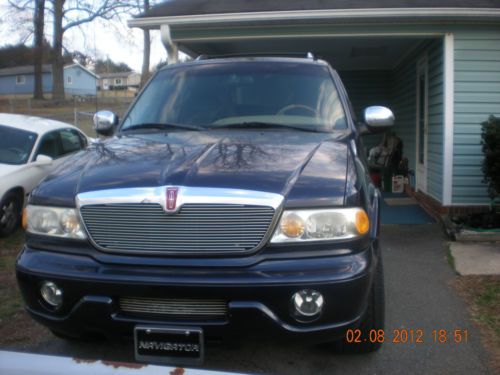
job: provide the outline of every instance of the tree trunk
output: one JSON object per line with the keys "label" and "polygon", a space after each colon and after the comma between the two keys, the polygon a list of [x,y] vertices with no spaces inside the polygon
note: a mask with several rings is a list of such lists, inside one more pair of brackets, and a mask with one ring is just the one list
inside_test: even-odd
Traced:
{"label": "tree trunk", "polygon": [[[144,43],[143,50],[143,61],[141,75],[140,88],[143,88],[149,78],[150,58],[150,48],[151,44],[150,37],[150,31],[146,29],[143,32],[143,39]],[[143,12],[148,11],[150,7],[149,0],[144,0],[144,7]]]}
{"label": "tree trunk", "polygon": [[44,20],[45,4],[45,0],[36,0],[35,8],[34,23],[34,45],[35,49],[34,54],[34,99],[43,99],[43,74],[42,70],[44,41]]}
{"label": "tree trunk", "polygon": [[63,8],[65,0],[53,0],[54,12],[54,19],[53,42],[54,54],[52,64],[52,81],[53,85],[52,90],[52,96],[53,100],[64,100],[65,96],[64,87],[64,72],[63,47],[62,43],[63,39],[63,32],[64,32],[62,24],[63,20]]}

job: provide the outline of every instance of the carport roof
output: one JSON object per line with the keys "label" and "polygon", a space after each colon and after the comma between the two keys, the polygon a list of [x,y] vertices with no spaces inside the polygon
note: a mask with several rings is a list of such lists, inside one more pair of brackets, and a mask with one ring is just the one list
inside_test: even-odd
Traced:
{"label": "carport roof", "polygon": [[154,17],[168,17],[195,15],[259,12],[289,11],[306,10],[345,9],[368,9],[391,8],[500,8],[500,2],[496,0],[383,0],[278,0],[271,1],[266,0],[168,0],[151,8],[151,10],[140,15],[139,18]]}
{"label": "carport roof", "polygon": [[310,22],[330,20],[377,22],[385,20],[418,20],[422,21],[430,19],[434,21],[447,20],[455,21],[460,20],[488,20],[496,22],[500,17],[500,1],[495,0],[344,0],[232,0],[169,0],[153,7],[148,11],[129,21],[129,26],[147,28],[159,28],[163,25],[175,26],[235,24],[246,23],[264,23],[304,21]]}

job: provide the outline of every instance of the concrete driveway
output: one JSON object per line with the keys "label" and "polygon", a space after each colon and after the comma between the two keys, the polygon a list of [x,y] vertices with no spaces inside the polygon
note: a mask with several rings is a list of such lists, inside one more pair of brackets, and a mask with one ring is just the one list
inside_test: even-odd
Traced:
{"label": "concrete driveway", "polygon": [[[456,276],[446,261],[445,238],[438,224],[426,225],[384,226],[382,230],[382,240],[385,262],[387,314],[386,323],[386,337],[393,338],[393,329],[423,329],[425,343],[418,344],[386,342],[379,352],[364,356],[342,355],[334,354],[327,346],[313,347],[303,347],[298,344],[278,345],[252,341],[237,345],[211,347],[207,349],[204,368],[236,371],[248,373],[285,374],[397,374],[401,373],[430,374],[490,374],[486,364],[488,359],[481,346],[478,334],[468,316],[465,305],[448,283]],[[26,348],[32,352],[54,354],[84,358],[123,361],[133,361],[132,345],[128,343],[111,342],[93,343],[71,343],[55,338],[34,347]],[[457,329],[468,329],[469,343],[456,344],[450,339],[446,344],[434,342],[432,332],[443,329],[450,333]]]}

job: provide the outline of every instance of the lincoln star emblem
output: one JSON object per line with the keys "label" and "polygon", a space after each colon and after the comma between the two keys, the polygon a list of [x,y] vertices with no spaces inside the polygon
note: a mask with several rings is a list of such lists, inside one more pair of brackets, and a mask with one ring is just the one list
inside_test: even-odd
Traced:
{"label": "lincoln star emblem", "polygon": [[176,208],[178,189],[177,187],[168,187],[166,191],[166,210],[169,211],[174,211],[177,209]]}

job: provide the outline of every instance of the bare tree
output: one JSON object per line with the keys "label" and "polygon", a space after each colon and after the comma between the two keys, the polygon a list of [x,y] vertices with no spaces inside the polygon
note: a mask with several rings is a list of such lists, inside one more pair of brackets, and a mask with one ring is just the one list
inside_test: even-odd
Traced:
{"label": "bare tree", "polygon": [[52,98],[55,100],[64,99],[65,95],[64,90],[64,65],[62,53],[63,53],[63,36],[64,30],[62,25],[63,21],[63,7],[66,0],[52,0],[53,4],[53,44],[54,54],[52,64]]}
{"label": "bare tree", "polygon": [[[33,36],[33,16],[34,8],[33,6],[34,0],[8,0],[8,5],[0,5],[1,15],[0,13],[1,22],[10,25],[9,32],[21,33],[20,38],[21,43],[25,43]],[[3,10],[7,10],[4,14]]]}
{"label": "bare tree", "polygon": [[92,1],[72,0],[51,0],[52,4],[53,18],[53,43],[54,53],[52,73],[53,78],[52,93],[53,99],[58,100],[64,99],[64,71],[63,48],[63,39],[64,33],[70,29],[93,21],[98,18],[109,20],[132,8],[134,3],[130,0],[96,0]]}
{"label": "bare tree", "polygon": [[14,17],[16,20],[15,24],[18,29],[19,27],[18,18],[24,14],[33,15],[32,20],[32,24],[33,28],[31,30],[31,25],[26,29],[27,33],[23,39],[23,44],[32,34],[34,39],[33,44],[34,46],[33,51],[34,79],[34,88],[33,95],[35,99],[43,99],[42,74],[42,67],[44,51],[44,31],[45,9],[45,0],[9,0],[9,5],[11,9],[11,13],[3,16],[6,18]]}
{"label": "bare tree", "polygon": [[[150,69],[150,54],[151,42],[150,33],[149,29],[143,29],[143,39],[144,43],[143,50],[143,59],[141,75],[140,88],[144,87],[144,86],[149,78],[150,72],[149,67]],[[150,9],[150,4],[149,0],[143,0],[143,11],[146,12]]]}
{"label": "bare tree", "polygon": [[44,31],[45,9],[45,0],[35,0],[34,29],[34,49],[35,47],[34,56],[34,99],[43,99],[43,89],[42,62],[43,58],[44,38]]}
{"label": "bare tree", "polygon": [[[52,57],[52,96],[54,100],[64,99],[64,71],[63,40],[65,32],[71,29],[93,21],[98,18],[106,20],[110,20],[136,7],[139,0],[8,0],[10,8],[18,14],[30,13],[30,26],[34,25],[34,30],[30,30],[29,36],[24,38],[23,44],[30,35],[34,34],[34,43],[38,56],[43,56],[44,31],[45,15],[50,16],[53,24]],[[40,60],[37,56],[35,67],[36,81],[34,95],[36,99],[43,96],[41,64]],[[149,8],[149,0],[143,0],[145,5]],[[149,42],[146,46],[149,50]],[[149,51],[147,55],[149,60]]]}

